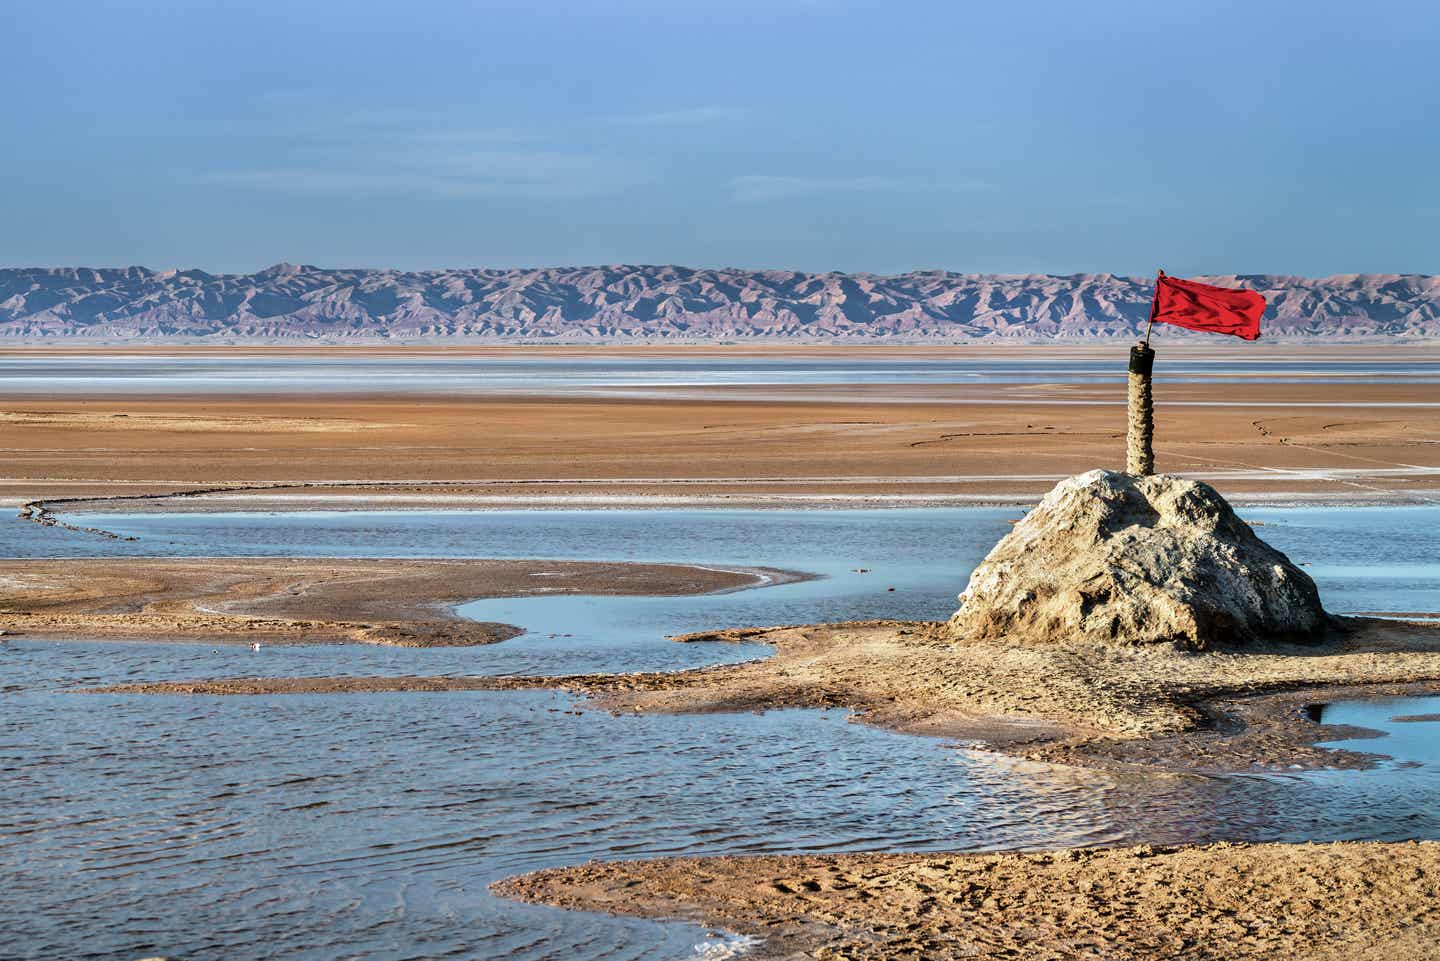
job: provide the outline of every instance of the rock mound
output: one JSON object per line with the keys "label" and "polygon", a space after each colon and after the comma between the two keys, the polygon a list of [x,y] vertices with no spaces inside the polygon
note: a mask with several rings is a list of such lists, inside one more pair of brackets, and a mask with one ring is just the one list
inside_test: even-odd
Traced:
{"label": "rock mound", "polygon": [[1327,621],[1314,582],[1283,555],[1260,539],[1218,492],[1206,484],[1164,475],[1139,477],[1097,469],[1062,481],[995,547],[973,573],[948,626],[953,638],[970,640],[1005,639],[1022,644],[1085,642],[1133,646],[1164,644],[1194,650],[1270,642],[1311,642],[1319,640]]}

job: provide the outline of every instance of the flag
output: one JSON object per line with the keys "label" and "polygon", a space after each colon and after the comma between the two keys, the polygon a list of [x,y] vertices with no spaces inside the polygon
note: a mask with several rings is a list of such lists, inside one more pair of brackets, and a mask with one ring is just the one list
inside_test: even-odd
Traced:
{"label": "flag", "polygon": [[1265,298],[1255,291],[1220,287],[1169,277],[1162,270],[1157,277],[1151,313],[1151,323],[1166,323],[1193,330],[1233,335],[1252,341],[1260,337],[1259,322],[1266,305]]}

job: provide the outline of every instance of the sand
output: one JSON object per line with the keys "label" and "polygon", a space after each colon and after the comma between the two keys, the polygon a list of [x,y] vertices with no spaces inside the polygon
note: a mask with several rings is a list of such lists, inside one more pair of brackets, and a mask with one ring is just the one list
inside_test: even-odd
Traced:
{"label": "sand", "polygon": [[[1123,466],[1124,384],[1058,384],[1038,379],[1016,385],[727,387],[688,393],[659,389],[624,395],[351,395],[33,396],[0,394],[0,448],[6,460],[0,498],[12,503],[58,497],[157,493],[195,488],[311,485],[187,499],[181,509],[233,509],[239,506],[486,506],[526,504],[762,504],[1022,502],[1045,492],[1058,478],[1099,466]],[[1157,469],[1210,479],[1231,498],[1304,496],[1367,502],[1440,500],[1440,385],[1396,377],[1386,384],[1158,383]],[[1035,360],[1014,368],[1021,375],[1055,361],[1115,355],[1117,373],[1124,370],[1123,347],[969,348],[824,348],[811,351],[709,348],[667,351],[687,356],[992,357]],[[1349,351],[1294,347],[1232,352],[1187,350],[1186,356],[1368,359],[1399,369],[1429,348],[1359,348]],[[621,349],[573,348],[533,353],[582,359],[638,353]],[[418,356],[412,349],[356,348],[347,352],[368,357]],[[531,355],[528,349],[489,350],[512,359]]]}
{"label": "sand", "polygon": [[1218,845],[1178,849],[1153,847],[1026,854],[847,854],[826,856],[709,858],[590,864],[544,871],[499,883],[496,893],[570,908],[644,917],[679,918],[721,927],[763,939],[747,956],[757,961],[808,958],[824,961],[895,961],[899,959],[1021,958],[1033,961],[1068,959],[1312,959],[1316,961],[1411,961],[1440,958],[1440,844],[1436,843],[1354,843],[1330,845]]}
{"label": "sand", "polygon": [[724,570],[677,565],[509,560],[388,560],[245,558],[8,560],[0,580],[0,628],[8,636],[236,643],[315,643],[360,642],[412,647],[473,645],[500,642],[521,632],[518,626],[470,621],[453,614],[454,605],[477,598],[556,594],[687,594],[739,589],[798,577],[787,572],[753,569]]}

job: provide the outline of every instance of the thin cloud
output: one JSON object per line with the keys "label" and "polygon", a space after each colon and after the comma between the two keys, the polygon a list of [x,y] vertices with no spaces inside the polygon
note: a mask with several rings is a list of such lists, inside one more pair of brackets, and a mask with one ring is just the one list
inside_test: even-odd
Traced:
{"label": "thin cloud", "polygon": [[453,113],[428,112],[414,105],[358,104],[333,90],[299,88],[272,90],[259,95],[259,101],[283,108],[283,112],[268,130],[290,142],[299,139],[307,143],[374,143],[378,141],[423,144],[506,144],[529,143],[544,139],[542,133],[531,128],[496,125],[473,123],[474,117],[463,118],[466,122],[457,123]]}
{"label": "thin cloud", "polygon": [[709,126],[732,125],[750,119],[751,111],[746,108],[731,106],[702,106],[689,108],[643,113],[612,115],[601,118],[606,123],[625,126],[650,127]]}
{"label": "thin cloud", "polygon": [[625,169],[610,159],[593,155],[543,151],[482,150],[393,158],[388,162],[358,164],[342,161],[316,166],[293,166],[218,172],[202,177],[203,182],[226,187],[292,194],[342,196],[419,195],[462,196],[502,195],[541,197],[571,197],[611,192],[629,183]]}
{"label": "thin cloud", "polygon": [[398,135],[401,139],[407,139],[414,143],[446,145],[481,144],[490,145],[532,143],[543,139],[539,132],[524,128],[458,128],[448,129],[422,130]]}
{"label": "thin cloud", "polygon": [[826,193],[850,193],[884,191],[902,186],[898,181],[876,176],[845,178],[820,178],[791,176],[749,175],[736,177],[731,181],[732,197],[737,202],[760,202]]}
{"label": "thin cloud", "polygon": [[453,122],[462,118],[417,116],[415,111],[378,104],[355,108],[326,91],[272,91],[265,98],[288,104],[290,127],[272,161],[259,166],[209,171],[198,178],[200,182],[230,188],[300,195],[373,197],[393,195],[570,197],[611,193],[635,181],[635,176],[612,157],[557,145],[544,132],[532,128]]}

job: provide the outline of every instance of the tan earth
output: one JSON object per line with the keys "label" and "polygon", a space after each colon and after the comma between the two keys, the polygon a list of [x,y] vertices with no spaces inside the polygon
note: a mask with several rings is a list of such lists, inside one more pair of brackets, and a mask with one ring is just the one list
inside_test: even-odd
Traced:
{"label": "tan earth", "polygon": [[[880,502],[1033,501],[1063,476],[1124,463],[1125,346],[1008,348],[973,346],[949,348],[523,348],[443,351],[506,357],[793,356],[919,360],[941,357],[1014,361],[1020,383],[971,386],[837,385],[640,390],[636,396],[413,395],[213,396],[0,396],[0,497],[14,504],[42,498],[156,493],[199,488],[282,485],[277,491],[196,497],[168,509],[230,509],[245,503],[272,506],[430,506],[576,502],[746,504],[830,503],[836,498],[868,498]],[[1303,495],[1352,500],[1440,499],[1440,385],[1420,383],[1403,371],[1417,360],[1440,358],[1440,348],[1191,347],[1164,346],[1157,362],[1157,469],[1213,482],[1229,497]],[[1166,383],[1166,357],[1242,360],[1325,358],[1371,362],[1393,373],[1382,383]],[[1112,357],[1119,381],[1109,384],[1065,384],[1046,379],[1054,363]],[[358,347],[347,353],[366,357],[419,356],[424,351]],[[205,355],[204,348],[125,352]],[[58,351],[10,350],[7,355],[42,358]],[[337,350],[275,351],[290,356],[337,354]]]}
{"label": "tan earth", "polygon": [[498,894],[575,909],[645,917],[677,918],[725,928],[764,940],[744,956],[761,961],[879,961],[987,958],[1063,961],[1294,959],[1308,961],[1419,961],[1440,958],[1440,843],[1283,845],[1218,845],[1178,849],[1150,847],[1027,854],[847,854],[827,856],[711,858],[587,864],[544,871],[496,884]]}
{"label": "tan earth", "polygon": [[6,560],[0,578],[0,631],[29,637],[265,643],[361,642],[413,647],[489,644],[517,635],[520,627],[471,621],[454,615],[453,606],[476,598],[545,594],[688,594],[738,589],[795,578],[786,572],[746,569],[724,570],[675,565],[542,561],[234,558]]}

